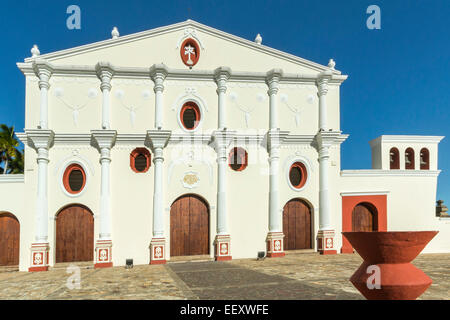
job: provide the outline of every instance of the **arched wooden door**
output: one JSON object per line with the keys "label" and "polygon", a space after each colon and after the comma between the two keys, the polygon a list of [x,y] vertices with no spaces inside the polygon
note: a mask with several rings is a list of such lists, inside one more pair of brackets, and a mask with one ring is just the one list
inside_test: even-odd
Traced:
{"label": "arched wooden door", "polygon": [[13,214],[8,213],[0,213],[0,266],[14,266],[19,264],[20,227],[19,221],[17,219]]}
{"label": "arched wooden door", "polygon": [[366,203],[361,203],[356,205],[352,213],[352,231],[356,232],[369,231],[377,231],[377,216],[376,209],[371,206],[370,204]]}
{"label": "arched wooden door", "polygon": [[72,205],[61,210],[57,216],[56,223],[56,262],[69,262],[92,261],[94,256],[94,220],[92,212],[86,207],[79,205]]}
{"label": "arched wooden door", "polygon": [[199,197],[194,195],[186,195],[179,198],[172,204],[170,212],[170,228],[171,232],[170,245],[170,252],[171,256],[204,255],[209,254],[209,209],[207,203]]}
{"label": "arched wooden door", "polygon": [[311,211],[309,205],[305,202],[299,199],[292,199],[284,206],[283,213],[283,232],[285,236],[284,241],[284,250],[312,249],[311,236]]}

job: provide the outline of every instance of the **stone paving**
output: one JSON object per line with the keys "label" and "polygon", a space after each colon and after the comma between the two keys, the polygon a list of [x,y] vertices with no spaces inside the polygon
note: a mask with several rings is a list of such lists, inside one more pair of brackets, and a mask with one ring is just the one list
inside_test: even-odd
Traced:
{"label": "stone paving", "polygon": [[[247,300],[274,299],[364,299],[348,280],[361,263],[361,258],[356,254],[321,256],[315,253],[289,253],[283,258],[258,260],[252,259],[233,260],[229,262],[218,262],[200,261],[169,263],[165,265],[147,265],[135,266],[131,269],[120,267],[97,269],[81,264],[81,288],[69,289],[66,285],[71,274],[66,273],[66,268],[56,268],[47,272],[30,273],[26,272],[0,272],[0,299],[149,299],[153,300],[190,299],[243,299]],[[413,263],[433,279],[433,284],[419,299],[450,299],[450,279],[448,275],[450,266],[450,254],[422,254]]]}

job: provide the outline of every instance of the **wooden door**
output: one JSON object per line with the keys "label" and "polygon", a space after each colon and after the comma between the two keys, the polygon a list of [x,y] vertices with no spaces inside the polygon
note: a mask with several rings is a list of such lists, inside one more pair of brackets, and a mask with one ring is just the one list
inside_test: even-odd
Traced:
{"label": "wooden door", "polygon": [[363,204],[359,204],[353,209],[352,216],[352,231],[358,232],[365,231],[376,231],[376,214],[374,214],[373,209],[369,205]]}
{"label": "wooden door", "polygon": [[283,213],[283,232],[285,236],[284,239],[284,250],[312,249],[311,236],[311,211],[309,206],[303,201],[299,199],[292,199],[284,206]]}
{"label": "wooden door", "polygon": [[0,266],[14,266],[19,264],[19,247],[20,243],[19,241],[20,227],[19,223],[17,219],[13,214],[7,213],[0,213]]}
{"label": "wooden door", "polygon": [[201,198],[194,195],[187,195],[179,198],[172,204],[170,214],[170,227],[171,231],[170,246],[170,252],[171,256],[204,255],[209,254],[209,211],[208,206]]}
{"label": "wooden door", "polygon": [[94,256],[94,220],[92,212],[86,207],[79,205],[72,205],[62,210],[58,215],[56,221],[56,262],[67,262],[88,261],[92,261]]}

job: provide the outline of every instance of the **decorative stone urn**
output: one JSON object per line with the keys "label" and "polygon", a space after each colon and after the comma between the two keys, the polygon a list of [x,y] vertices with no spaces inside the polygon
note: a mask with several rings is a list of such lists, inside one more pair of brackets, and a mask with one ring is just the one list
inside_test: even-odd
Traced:
{"label": "decorative stone urn", "polygon": [[364,261],[350,279],[350,281],[362,294],[367,300],[413,300],[418,298],[431,285],[432,281],[426,274],[411,263],[438,232],[439,231],[408,231],[406,232],[343,232],[343,234],[348,240]]}

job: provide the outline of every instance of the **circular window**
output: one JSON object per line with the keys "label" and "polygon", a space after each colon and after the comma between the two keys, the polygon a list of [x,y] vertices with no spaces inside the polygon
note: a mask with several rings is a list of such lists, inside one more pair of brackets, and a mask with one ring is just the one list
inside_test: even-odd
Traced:
{"label": "circular window", "polygon": [[78,164],[70,164],[66,169],[63,176],[63,183],[65,188],[69,193],[74,194],[80,193],[83,189],[86,183],[86,175],[83,168]]}
{"label": "circular window", "polygon": [[196,41],[191,38],[187,38],[182,44],[180,48],[180,52],[181,58],[184,64],[189,67],[193,67],[198,61],[199,60],[200,52],[199,46]]}
{"label": "circular window", "polygon": [[132,170],[138,173],[142,173],[147,172],[150,167],[151,163],[151,156],[149,151],[145,148],[136,148],[131,152],[130,157],[130,166]]}
{"label": "circular window", "polygon": [[235,171],[241,171],[245,169],[247,167],[248,163],[248,154],[245,149],[244,149],[240,147],[235,147],[230,151],[229,156],[229,167]]}
{"label": "circular window", "polygon": [[296,162],[291,165],[289,172],[289,180],[292,186],[297,189],[301,189],[305,184],[307,179],[307,172],[306,168],[304,164],[300,162]]}
{"label": "circular window", "polygon": [[185,129],[190,130],[194,130],[198,125],[200,121],[200,110],[197,104],[191,101],[185,103],[181,109],[180,114],[180,119],[182,124]]}

